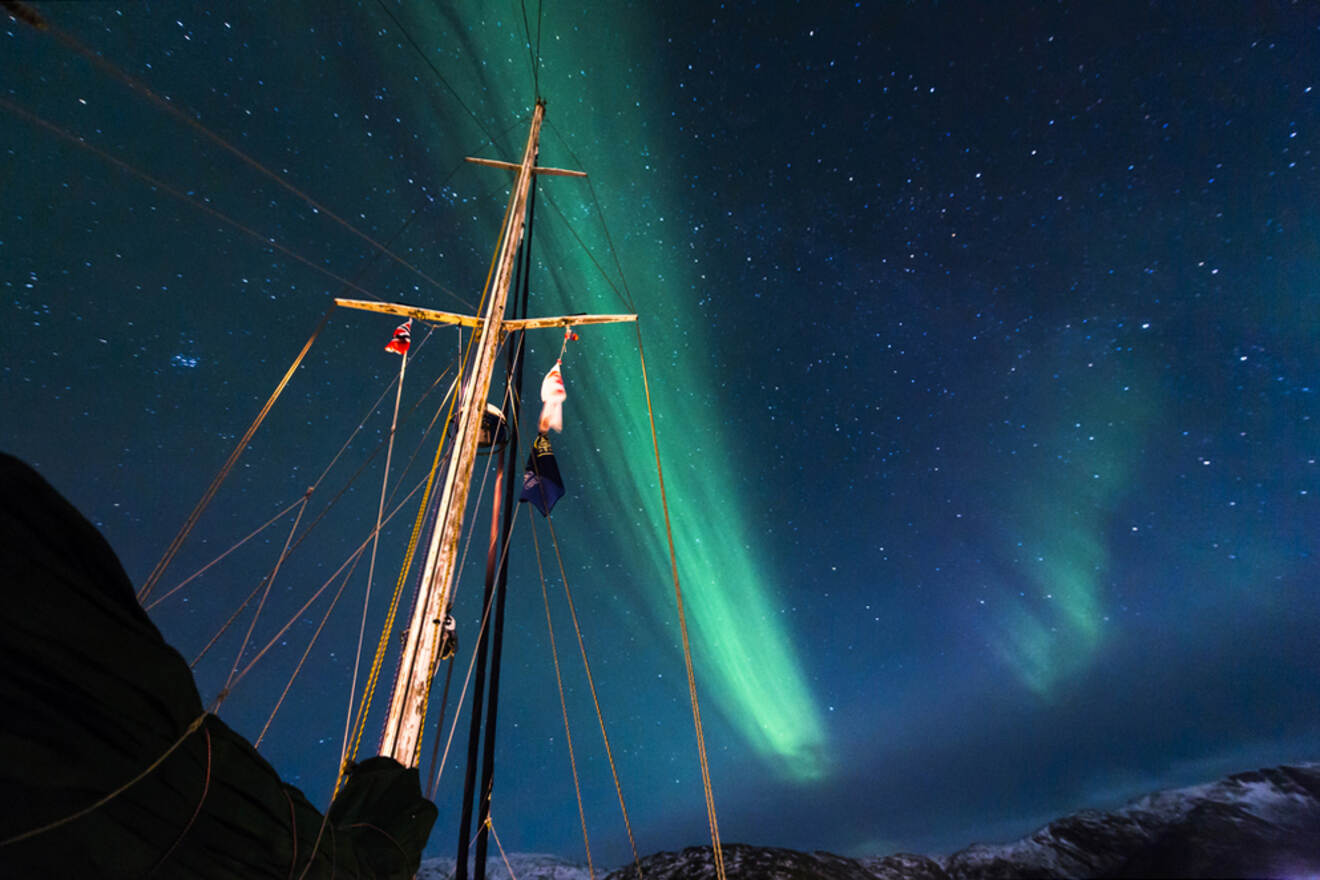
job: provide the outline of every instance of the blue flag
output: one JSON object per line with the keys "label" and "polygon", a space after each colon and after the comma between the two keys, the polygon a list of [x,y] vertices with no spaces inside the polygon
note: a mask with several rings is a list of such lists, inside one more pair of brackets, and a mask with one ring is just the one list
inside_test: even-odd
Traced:
{"label": "blue flag", "polygon": [[555,503],[566,493],[563,482],[550,442],[546,434],[539,434],[533,444],[523,477],[523,487],[519,498],[520,502],[526,501],[532,503],[544,516],[548,516]]}

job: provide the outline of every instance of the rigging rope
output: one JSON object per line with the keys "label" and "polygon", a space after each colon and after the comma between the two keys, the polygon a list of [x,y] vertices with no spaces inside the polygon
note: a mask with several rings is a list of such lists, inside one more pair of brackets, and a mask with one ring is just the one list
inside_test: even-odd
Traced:
{"label": "rigging rope", "polygon": [[[285,550],[277,559],[274,570],[265,575],[207,643],[189,665],[190,669],[194,668],[216,643],[228,630],[246,608],[251,599],[264,587],[290,552],[289,546],[286,541]],[[298,515],[299,519],[305,509],[307,497],[306,493],[300,501],[301,507]],[[291,538],[296,527],[296,521],[293,530],[289,531]],[[235,662],[241,659],[241,655]]]}
{"label": "rigging rope", "polygon": [[200,651],[189,664],[189,669],[195,669],[197,665],[222,636],[227,632],[230,627],[264,585],[264,577],[245,598]]}
{"label": "rigging rope", "polygon": [[[604,213],[590,177],[586,178],[589,193],[603,233],[619,274],[619,285],[615,283],[578,234],[561,208],[551,198],[551,204],[571,234],[607,283],[620,297],[630,312],[637,311],[628,288],[619,256],[605,220]],[[577,167],[584,167],[567,140],[553,123],[548,121],[547,125],[560,141]]]}
{"label": "rigging rope", "polygon": [[[637,337],[639,357],[664,518],[686,670],[709,826],[711,835],[714,862],[718,879],[725,880],[725,869],[702,724],[684,605],[678,570],[672,527],[660,458],[658,439],[641,334],[640,321],[634,324]],[[617,250],[609,233],[599,201],[588,178],[589,190],[610,250],[620,274],[620,287],[616,285],[589,250],[552,198],[551,203],[608,284],[620,295],[630,310],[635,311]],[[551,128],[562,141],[573,159],[581,165],[571,147],[552,123]]]}
{"label": "rigging rope", "polygon": [[377,0],[378,5],[394,23],[416,53],[431,70],[439,81],[451,94],[463,109],[468,114],[491,143],[498,148],[496,138],[468,105],[463,100],[458,91],[453,88],[436,67],[427,54],[417,43],[408,31],[389,9],[382,0]]}
{"label": "rigging rope", "polygon": [[203,789],[199,799],[191,816],[174,841],[164,854],[159,857],[149,872],[148,876],[154,875],[173,853],[192,827],[200,814],[209,792],[212,777],[213,749],[211,734],[209,728],[203,727],[203,732],[206,737],[206,766]]}
{"label": "rigging rope", "polygon": [[95,146],[75,134],[25,110],[7,99],[0,97],[0,106],[64,139],[176,198],[210,215],[258,241],[264,246],[274,248],[289,257],[323,275],[374,300],[380,301],[381,297],[349,280],[338,275],[309,259],[293,251],[270,236],[260,233],[174,187]]}
{"label": "rigging rope", "polygon": [[57,27],[49,26],[48,30],[60,42],[73,51],[83,56],[109,76],[119,80],[131,90],[141,95],[179,121],[187,125],[314,209],[367,243],[373,248],[414,273],[432,285],[470,306],[467,302],[434,279],[394,253],[386,246],[359,230],[346,220],[316,201],[257,160],[244,152],[185,112],[177,101],[160,96],[144,83],[82,44],[70,35]]}
{"label": "rigging rope", "polygon": [[533,47],[527,16],[526,0],[520,0],[520,5],[529,60],[533,78],[533,92],[535,100],[540,100],[539,83],[540,53],[539,40],[539,11],[538,15],[538,38],[534,54]]}
{"label": "rigging rope", "polygon": [[434,740],[426,778],[430,780],[426,795],[427,800],[433,800],[435,791],[439,776],[436,772],[437,763],[439,756],[439,745],[444,727],[444,723],[454,666],[453,656],[449,656],[444,687],[440,704],[440,713],[436,719]]}
{"label": "rigging rope", "polygon": [[[275,705],[272,709],[262,729],[253,744],[258,750],[265,735],[293,685],[343,593],[356,570],[357,564],[361,557],[360,552],[355,555],[353,564],[345,575],[338,590],[337,590],[309,641]],[[378,521],[373,537],[377,537],[381,528]]]}
{"label": "rigging rope", "polygon": [[[261,741],[288,693],[314,645],[327,622],[356,568],[356,561],[353,566],[346,575],[339,589],[332,600],[289,680],[284,690],[272,711],[255,744],[259,745]],[[387,456],[378,513],[372,537],[373,560],[382,524],[383,511],[386,500],[386,493],[393,443],[398,427],[398,414],[401,396],[403,372],[403,364],[402,361],[399,376],[390,383],[398,382],[398,390],[389,437],[390,451]],[[363,602],[363,613],[353,672],[351,679],[349,702],[350,718],[354,694],[353,689],[356,683],[359,663],[361,655],[362,642],[365,629],[366,612],[370,597],[371,574],[368,575],[368,585]],[[400,482],[395,489],[395,493],[391,493],[390,498],[397,493],[399,487],[402,483],[402,478],[411,468],[412,463],[415,458],[417,449],[414,452],[400,477]],[[432,423],[427,429],[421,442],[424,443],[434,425],[434,418]],[[443,373],[427,392],[428,395],[443,377]],[[345,733],[345,743],[347,740],[349,722],[346,718]],[[365,416],[363,421],[354,432],[361,429],[366,420]],[[376,400],[377,407],[384,396],[383,392],[381,397]],[[427,337],[422,340],[423,344],[432,335],[428,333]],[[375,411],[374,405],[371,411]],[[344,452],[342,447],[340,453]],[[335,460],[340,456],[336,455]],[[322,473],[322,478],[326,475]],[[348,447],[346,443],[344,448]]]}
{"label": "rigging rope", "polygon": [[[345,725],[344,747],[341,751],[340,769],[334,790],[338,792],[347,764],[355,757],[376,682],[404,583],[415,551],[417,539],[424,521],[435,476],[442,458],[445,437],[449,426],[462,377],[462,362],[458,361],[459,371],[447,395],[450,405],[432,465],[427,477],[426,487],[410,537],[403,566],[395,588],[370,672],[357,727],[350,733],[353,718],[352,707],[360,663],[363,638],[367,613],[367,601],[364,599],[362,620],[356,652]],[[434,425],[434,419],[409,461],[408,469]],[[399,380],[401,388],[404,365],[401,361]],[[350,755],[350,737],[352,742]]]}
{"label": "rigging rope", "polygon": [[539,100],[540,95],[539,90],[539,71],[541,64],[541,40],[542,32],[543,0],[538,0],[537,23],[536,49],[537,61],[538,81],[536,91],[536,96]]}
{"label": "rigging rope", "polygon": [[279,571],[289,552],[289,547],[306,507],[304,504],[298,512],[283,549],[272,570],[265,580],[265,590],[238,651],[235,657],[234,663],[221,691],[227,692],[248,645],[253,631],[261,615]]}
{"label": "rigging rope", "polygon": [[590,877],[595,880],[594,865],[592,859],[579,779],[563,687],[561,670],[558,656],[539,546],[535,526],[533,521],[532,534],[543,600],[557,686],[574,784],[575,792],[588,864]]}
{"label": "rigging rope", "polygon": [[[225,558],[262,532],[307,499],[321,484],[330,471],[349,447],[356,436],[362,429],[371,415],[378,407],[396,380],[392,380],[363,416],[335,455],[303,496],[278,513],[261,526],[231,546],[196,572],[145,606],[145,610],[149,611]],[[422,397],[424,400],[448,371],[448,367]],[[434,326],[416,347],[420,348],[427,342],[434,331]]]}
{"label": "rigging rope", "polygon": [[725,869],[707,757],[682,593],[678,571],[672,526],[664,482],[640,328],[635,324],[641,368],[663,512],[680,628],[693,717],[699,754],[708,821],[712,838],[713,855],[718,880],[725,880]]}
{"label": "rigging rope", "polygon": [[[377,534],[373,539],[369,564],[365,604],[369,600],[377,555],[379,533],[386,500],[392,456],[407,360],[406,348],[400,355],[400,367],[397,382],[396,401],[393,413],[380,494],[375,529]],[[359,652],[364,635],[364,630],[360,630],[359,639]]]}
{"label": "rigging rope", "polygon": [[178,739],[147,767],[133,778],[88,806],[69,815],[41,826],[0,841],[0,848],[9,846],[54,830],[93,812],[131,788],[155,770],[193,734],[202,727],[207,717],[213,713],[205,711],[192,721]]}
{"label": "rigging rope", "polygon": [[[349,710],[350,718],[363,644],[365,639],[366,613],[370,599],[377,553],[379,535],[386,497],[392,454],[408,354],[407,347],[400,354],[400,364],[397,379],[396,400],[390,430],[389,439],[378,507],[378,511],[367,578],[367,584],[363,602],[363,613],[360,624],[353,671],[350,681]],[[348,721],[346,724],[344,744],[347,745],[348,729]]]}
{"label": "rigging rope", "polygon": [[[449,407],[431,468],[426,479],[426,485],[410,537],[408,546],[375,653],[351,738],[345,740],[345,749],[340,761],[340,774],[335,786],[336,793],[343,783],[347,769],[355,759],[371,705],[396,615],[403,588],[407,581],[422,526],[425,520],[435,477],[442,461],[446,441],[459,395],[457,391],[461,387],[466,356],[460,362],[449,402]],[[352,700],[350,695],[350,718]]]}
{"label": "rigging rope", "polygon": [[[436,788],[443,775],[445,765],[461,714],[461,710],[474,669],[476,660],[476,645],[474,644],[463,685],[457,699],[458,709],[455,714],[438,767],[437,773],[431,785],[432,789]],[[494,598],[492,594],[491,601],[485,604],[482,617],[478,631],[478,641],[488,622]],[[506,543],[502,559],[507,557],[509,543]]]}
{"label": "rigging rope", "polygon": [[596,689],[585,649],[584,642],[562,559],[559,545],[551,517],[547,514],[546,519],[563,585],[588,683],[603,739],[608,761],[633,855],[636,869],[640,880],[642,876],[639,857],[623,794]]}
{"label": "rigging rope", "polygon": [[306,495],[286,507],[256,529],[224,551],[218,556],[203,566],[196,572],[148,604],[143,609],[149,611],[217,564],[289,513],[297,506],[305,503]]}
{"label": "rigging rope", "polygon": [[[357,725],[351,747],[341,761],[340,775],[335,788],[336,792],[342,783],[347,768],[355,757],[370,708],[384,655],[394,624],[399,598],[416,550],[416,541],[426,512],[435,472],[438,468],[441,454],[453,416],[454,409],[460,394],[455,394],[445,425],[425,494],[418,516],[388,615],[382,630],[368,686],[358,713]],[[477,309],[480,313],[489,294],[500,249],[498,242],[493,252]],[[466,349],[460,362],[459,375],[455,387],[462,388],[463,371],[471,355],[478,335],[474,332],[469,335]],[[505,209],[501,224],[501,229],[508,223],[512,205],[511,199]],[[395,674],[395,685],[403,672],[402,667],[403,659],[402,651]],[[420,752],[420,736],[417,745],[418,755],[414,755],[414,764]],[[433,659],[430,672],[433,677],[435,668]],[[453,599],[452,594],[448,603],[451,608]],[[447,615],[451,609],[446,607],[443,611]]]}
{"label": "rigging rope", "polygon": [[[266,724],[268,728],[293,683],[307,657],[319,636],[334,608],[352,576],[356,566],[356,560],[353,567],[345,577],[343,582],[331,602],[308,646],[288,682],[283,693],[272,712]],[[354,695],[354,688],[356,683],[362,645],[362,636],[364,631],[367,609],[370,596],[369,587],[363,602],[362,626],[360,628],[359,639],[350,689],[349,701],[349,715],[345,723],[345,738],[343,742],[347,742],[349,734],[348,730],[351,718],[351,712]],[[403,477],[410,470],[417,453],[425,442],[426,437],[429,436],[439,415],[438,410],[436,416],[428,427],[417,447],[409,458],[408,462],[400,476],[400,481],[390,495],[391,502],[401,486]],[[383,524],[381,520],[381,515],[385,501],[384,494],[384,487],[382,487],[382,506],[378,514],[375,530],[373,534],[373,549]],[[396,401],[394,420],[395,424],[391,428],[391,438],[397,429],[397,420],[398,402]],[[427,392],[428,395],[442,378],[444,374],[441,375]],[[257,744],[259,744],[267,728],[263,728],[262,735],[258,737]],[[341,767],[343,763],[343,755],[341,751]],[[356,558],[360,559],[360,553]],[[452,395],[453,386],[450,391]]]}
{"label": "rigging rope", "polygon": [[[298,610],[290,618],[284,625],[234,678],[231,688],[236,686],[295,623],[301,616],[320,596],[340,574],[356,560],[369,544],[371,539],[369,534],[350,554],[340,565]],[[423,486],[420,479],[413,488],[385,518],[384,523],[388,524],[403,507]],[[228,692],[223,692],[217,698],[216,705],[228,696]]]}
{"label": "rigging rope", "polygon": [[507,872],[511,880],[517,880],[504,849],[493,824],[493,816],[488,812],[485,823],[494,837],[499,850]]}
{"label": "rigging rope", "polygon": [[546,198],[570,234],[580,247],[587,258],[596,268],[604,280],[624,302],[630,311],[635,311],[630,298],[625,296],[619,285],[611,278],[569,221],[564,211],[559,206],[552,197],[547,194]]}
{"label": "rigging rope", "polygon": [[[341,488],[334,494],[312,522],[292,544],[285,555],[286,557],[299,547],[310,535],[352,486],[383,447],[386,441],[382,441],[362,463]],[[189,667],[194,667],[231,625],[265,583],[264,579],[248,595],[236,610],[191,663]],[[405,422],[421,404],[440,383],[448,372],[447,367],[445,372],[441,374],[427,391],[410,410]],[[316,488],[351,441],[352,434],[349,439],[336,455],[329,466],[324,470],[312,488]],[[305,504],[311,493],[310,489],[299,502]],[[452,394],[457,384],[457,378],[448,393]],[[353,434],[363,426],[359,425]],[[410,458],[409,470],[413,459]],[[421,443],[426,442],[424,436]],[[414,459],[416,454],[416,449],[413,454]],[[428,428],[427,434],[432,430]]]}
{"label": "rigging rope", "polygon": [[333,303],[322,316],[312,333],[259,413],[238,443],[163,555],[137,595],[139,601],[144,600],[155,586],[223,482],[300,365],[327,322],[335,307]]}

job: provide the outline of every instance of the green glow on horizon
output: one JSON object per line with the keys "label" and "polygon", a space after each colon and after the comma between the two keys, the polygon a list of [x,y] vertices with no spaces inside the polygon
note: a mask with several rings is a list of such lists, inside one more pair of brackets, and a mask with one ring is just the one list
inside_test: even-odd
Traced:
{"label": "green glow on horizon", "polygon": [[[571,165],[558,132],[569,138],[600,199],[639,310],[681,581],[703,708],[711,701],[761,758],[786,777],[804,781],[821,777],[827,770],[824,724],[787,628],[779,615],[771,557],[750,529],[733,464],[751,458],[721,420],[730,403],[712,391],[720,385],[708,354],[714,342],[695,302],[707,293],[681,218],[684,170],[676,158],[679,151],[662,142],[669,121],[666,100],[640,100],[667,86],[637,75],[636,59],[656,54],[633,12],[604,7],[568,28],[546,16],[541,83],[548,109],[540,162],[547,165]],[[634,329],[625,327],[589,328],[589,346],[564,362],[569,395],[564,443],[595,454],[607,497],[591,503],[610,512],[604,525],[619,549],[634,560],[629,575],[637,595],[646,599],[665,645],[679,646],[674,593]],[[543,200],[537,204],[537,257],[554,278],[533,283],[537,312],[621,311],[622,304],[552,208]],[[529,65],[520,27],[491,28],[491,11],[475,3],[435,18],[428,45],[453,45],[452,22],[479,22],[462,39],[491,38],[483,56],[500,61],[454,77],[484,86],[484,102],[497,94],[516,96],[492,115],[510,121],[530,111]],[[609,250],[584,183],[554,178],[541,191],[565,212],[596,258],[612,269]],[[602,538],[584,533],[574,535],[579,549]],[[563,530],[577,528],[565,514]]]}
{"label": "green glow on horizon", "polygon": [[1004,590],[990,637],[991,648],[1029,690],[1047,700],[1067,680],[1090,665],[1102,643],[1107,618],[1102,593],[1110,554],[1106,541],[1110,514],[1122,496],[1130,491],[1142,437],[1156,410],[1156,381],[1153,374],[1122,369],[1123,379],[1111,376],[1108,383],[1098,382],[1075,397],[1085,402],[1077,409],[1065,410],[1058,401],[1036,403],[1061,422],[1043,446],[1051,450],[1068,449],[1065,460],[1037,470],[1007,512],[1015,527],[1014,554],[1027,589]]}
{"label": "green glow on horizon", "polygon": [[1093,518],[1061,503],[1039,502],[1031,522],[1034,539],[1023,544],[1033,555],[1024,565],[1035,596],[1017,597],[1010,601],[993,644],[999,657],[1013,669],[1025,686],[1040,696],[1048,696],[1057,684],[1085,666],[1100,643],[1103,611],[1099,597],[1100,579],[1107,561],[1107,551],[1096,534],[1100,526]]}

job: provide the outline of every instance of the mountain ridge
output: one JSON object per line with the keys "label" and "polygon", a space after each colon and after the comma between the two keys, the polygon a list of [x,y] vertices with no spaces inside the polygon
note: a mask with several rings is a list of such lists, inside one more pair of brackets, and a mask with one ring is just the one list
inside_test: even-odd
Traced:
{"label": "mountain ridge", "polygon": [[[1060,817],[1018,840],[1000,844],[975,843],[945,857],[903,853],[855,859],[823,851],[809,853],[783,848],[732,843],[722,845],[727,877],[763,880],[1006,880],[1012,878],[1161,877],[1266,877],[1320,875],[1320,763],[1305,763],[1241,772],[1208,783],[1148,793],[1114,810],[1085,809]],[[677,851],[658,852],[640,859],[645,880],[704,880],[716,877],[710,846],[696,846]],[[510,855],[513,876],[521,880],[589,880],[587,867],[556,856]],[[452,875],[453,859],[434,859],[424,862],[417,880],[444,880]],[[602,880],[627,880],[638,874],[630,863],[605,874]],[[489,880],[505,880],[510,876],[499,859],[492,859],[486,872]]]}

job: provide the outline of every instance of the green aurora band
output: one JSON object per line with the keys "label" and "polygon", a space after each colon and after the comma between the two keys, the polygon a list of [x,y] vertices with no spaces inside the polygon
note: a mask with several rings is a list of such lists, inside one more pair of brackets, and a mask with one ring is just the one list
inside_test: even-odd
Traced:
{"label": "green aurora band", "polygon": [[1026,589],[1003,589],[989,639],[993,652],[1014,671],[1024,686],[1039,697],[1049,699],[1059,685],[1088,667],[1102,643],[1106,618],[1103,582],[1109,562],[1109,514],[1129,490],[1145,438],[1158,410],[1158,384],[1153,371],[1130,365],[1092,382],[1076,396],[1037,391],[1031,410],[1053,414],[1058,421],[1041,446],[1056,453],[1053,461],[1034,470],[1031,477],[1020,481],[1028,490],[1004,493],[1014,500],[1006,512],[1018,539],[1009,550]]}
{"label": "green aurora band", "polygon": [[[637,306],[645,349],[674,540],[700,691],[714,696],[715,707],[765,762],[788,778],[806,782],[826,773],[826,732],[790,635],[782,623],[768,553],[759,552],[729,463],[749,458],[718,417],[726,409],[713,391],[709,330],[694,303],[703,293],[684,215],[672,196],[685,176],[675,151],[665,150],[666,120],[652,117],[667,99],[650,97],[658,70],[639,73],[636,59],[656,55],[636,22],[646,17],[607,5],[567,30],[546,17],[540,83],[548,108],[541,163],[584,168],[592,183],[553,178],[539,188],[533,313],[625,311],[607,240],[591,199],[594,188]],[[564,517],[559,527],[578,548],[610,535],[622,557],[631,561],[630,591],[644,596],[664,644],[679,648],[674,592],[639,358],[637,332],[625,325],[591,329],[566,358],[565,447],[591,451],[608,497],[592,500],[612,513],[594,529]],[[405,23],[422,45],[437,46],[438,65],[459,93],[482,95],[472,106],[498,131],[531,111],[530,63],[516,13],[497,25],[493,13],[474,3],[428,13],[429,20],[412,8]],[[556,336],[531,340],[527,393],[534,396],[548,348],[558,349]],[[516,159],[518,124],[496,149],[497,158]],[[565,219],[614,280],[611,284],[569,231]],[[475,34],[499,36],[491,45],[471,46]],[[451,133],[446,149],[472,149]],[[473,68],[477,56],[491,62]],[[584,106],[612,112],[581,112]]]}

